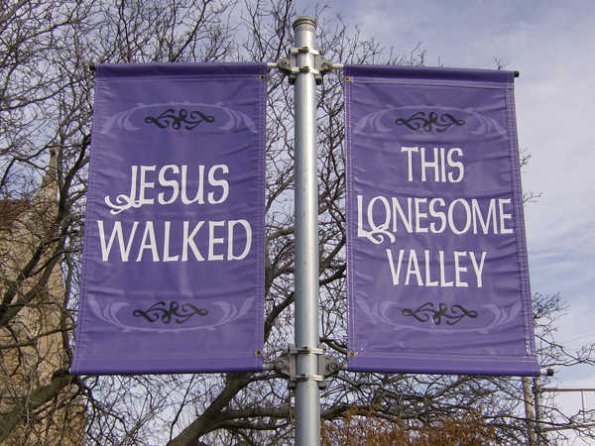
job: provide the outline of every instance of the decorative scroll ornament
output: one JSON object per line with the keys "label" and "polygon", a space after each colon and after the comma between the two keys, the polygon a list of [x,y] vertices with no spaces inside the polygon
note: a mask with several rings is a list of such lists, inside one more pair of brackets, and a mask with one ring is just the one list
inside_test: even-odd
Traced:
{"label": "decorative scroll ornament", "polygon": [[192,304],[189,303],[180,305],[175,301],[171,301],[168,306],[163,300],[152,305],[146,310],[142,310],[138,309],[133,311],[133,316],[143,318],[150,323],[154,323],[159,321],[165,324],[169,324],[172,320],[177,324],[181,324],[189,320],[194,316],[205,316],[209,313],[207,310],[198,308]]}
{"label": "decorative scroll ornament", "polygon": [[407,118],[398,118],[394,121],[396,125],[403,125],[412,130],[416,131],[422,129],[427,132],[430,132],[436,130],[438,133],[442,133],[446,131],[454,125],[459,126],[463,126],[465,121],[456,117],[449,113],[445,113],[439,114],[433,111],[428,113],[422,111],[418,111]]}
{"label": "decorative scroll ornament", "polygon": [[[361,300],[357,302],[358,308],[372,321],[390,326],[396,332],[402,330],[412,330],[426,332],[438,335],[443,334],[449,334],[453,332],[452,326],[457,322],[449,324],[436,324],[435,320],[442,322],[443,317],[447,319],[440,311],[440,305],[436,311],[431,303],[427,303],[415,310],[403,309],[394,300],[382,301],[369,306],[365,301]],[[457,325],[456,333],[476,333],[485,334],[496,327],[502,327],[514,322],[520,313],[522,308],[520,300],[509,308],[503,309],[494,304],[481,305],[481,316],[484,323],[479,326],[466,326],[462,324]],[[453,308],[457,306],[463,308],[459,305],[453,305],[451,312],[462,318],[466,316],[459,308]],[[472,314],[467,317],[474,319],[479,317],[479,311],[464,310]],[[406,316],[406,319],[402,317],[395,318],[395,309],[400,314]],[[442,312],[448,314],[447,304],[443,304]],[[435,312],[439,313],[440,317],[433,318]],[[412,317],[415,312],[417,317]],[[409,319],[411,323],[406,322]]]}
{"label": "decorative scroll ornament", "polygon": [[143,120],[148,124],[153,124],[161,129],[171,128],[175,130],[180,130],[182,127],[187,130],[191,130],[195,128],[200,124],[204,122],[211,123],[215,121],[214,116],[209,115],[197,110],[189,111],[184,108],[177,110],[173,108],[168,108],[155,117],[153,116],[148,116]]}
{"label": "decorative scroll ornament", "polygon": [[143,204],[139,201],[135,201],[129,196],[125,194],[118,194],[115,199],[115,204],[109,196],[105,196],[104,199],[105,203],[111,208],[110,212],[112,215],[116,215],[126,210],[133,208],[140,208]]}
{"label": "decorative scroll ornament", "polygon": [[115,114],[106,118],[104,123],[97,129],[97,133],[106,135],[111,134],[114,130],[132,132],[141,131],[147,124],[158,131],[169,128],[175,130],[185,129],[191,130],[203,122],[210,124],[212,130],[232,131],[244,129],[256,134],[259,130],[252,117],[247,114],[219,103],[161,102],[160,103],[140,104]]}
{"label": "decorative scroll ornament", "polygon": [[406,308],[402,310],[402,316],[412,317],[418,321],[424,323],[431,320],[435,325],[440,325],[445,320],[447,325],[454,325],[461,321],[463,318],[468,317],[472,319],[478,318],[478,312],[464,308],[461,304],[453,304],[449,309],[446,303],[439,303],[437,308],[434,308],[434,303],[428,302],[414,310]]}
{"label": "decorative scroll ornament", "polygon": [[180,305],[177,301],[168,302],[160,301],[143,310],[139,309],[133,310],[128,302],[120,301],[101,303],[93,297],[89,297],[90,308],[95,316],[106,323],[120,328],[125,332],[133,331],[152,332],[177,332],[197,330],[216,330],[220,327],[244,317],[256,303],[256,298],[246,299],[239,307],[232,303],[224,301],[214,301],[208,311],[188,303]]}

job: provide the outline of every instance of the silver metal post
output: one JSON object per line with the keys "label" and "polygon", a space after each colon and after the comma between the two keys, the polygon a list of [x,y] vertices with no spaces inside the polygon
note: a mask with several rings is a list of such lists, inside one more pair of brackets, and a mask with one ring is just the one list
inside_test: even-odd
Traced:
{"label": "silver metal post", "polygon": [[296,63],[298,70],[295,81],[295,220],[296,229],[295,278],[295,341],[297,352],[296,372],[298,377],[296,388],[296,446],[314,446],[320,444],[320,396],[318,382],[319,309],[318,226],[318,199],[316,153],[316,81],[314,73],[315,69],[315,37],[316,23],[314,19],[300,16],[293,24],[295,44],[297,48]]}
{"label": "silver metal post", "polygon": [[536,434],[535,411],[535,405],[532,392],[531,391],[531,379],[528,377],[522,377],[522,381],[524,401],[525,414],[527,425],[528,442],[528,446],[536,446]]}
{"label": "silver metal post", "polygon": [[540,388],[539,377],[535,377],[533,380],[533,387],[534,403],[535,407],[534,411],[535,415],[535,431],[536,439],[539,444],[545,443],[545,439],[542,432],[541,421],[541,413],[540,394],[541,390]]}

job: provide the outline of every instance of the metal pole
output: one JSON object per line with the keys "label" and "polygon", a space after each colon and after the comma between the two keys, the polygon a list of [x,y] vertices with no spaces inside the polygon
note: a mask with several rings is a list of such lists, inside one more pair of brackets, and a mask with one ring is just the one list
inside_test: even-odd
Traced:
{"label": "metal pole", "polygon": [[531,390],[531,383],[529,377],[522,377],[522,381],[524,402],[525,414],[527,424],[528,446],[536,446],[536,432],[535,411],[535,407]]}
{"label": "metal pole", "polygon": [[541,423],[542,418],[541,413],[540,393],[541,391],[539,381],[539,377],[535,377],[533,380],[533,391],[535,408],[534,412],[535,414],[535,432],[537,441],[541,444],[548,444],[547,440],[542,432]]}
{"label": "metal pole", "polygon": [[315,66],[315,37],[316,23],[314,19],[300,16],[293,24],[295,44],[297,48],[296,63],[298,70],[295,82],[295,225],[295,242],[296,248],[295,263],[295,341],[297,354],[296,373],[298,377],[296,387],[296,446],[314,446],[320,444],[320,397],[318,383],[319,310],[318,225],[318,199],[316,153],[316,82],[313,70]]}

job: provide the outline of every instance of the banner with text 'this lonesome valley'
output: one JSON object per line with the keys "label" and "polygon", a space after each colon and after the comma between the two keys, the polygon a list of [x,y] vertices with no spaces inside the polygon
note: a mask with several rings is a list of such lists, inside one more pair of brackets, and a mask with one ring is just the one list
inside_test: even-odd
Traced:
{"label": "banner with text 'this lonesome valley'", "polygon": [[348,288],[349,307],[350,370],[425,373],[537,375],[538,369],[534,346],[514,104],[512,72],[410,68],[347,66],[345,70],[347,159]]}
{"label": "banner with text 'this lonesome valley'", "polygon": [[136,65],[101,65],[96,67],[96,91],[83,257],[83,271],[73,373],[170,373],[257,370],[262,368],[263,326],[264,143],[266,72],[265,64],[144,64]]}

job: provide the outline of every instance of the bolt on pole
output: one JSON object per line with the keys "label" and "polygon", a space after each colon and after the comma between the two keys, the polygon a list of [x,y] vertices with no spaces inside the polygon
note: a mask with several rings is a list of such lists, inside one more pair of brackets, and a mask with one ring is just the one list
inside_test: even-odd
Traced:
{"label": "bolt on pole", "polygon": [[296,371],[298,377],[296,387],[296,446],[312,446],[320,444],[320,394],[318,382],[319,303],[318,210],[318,197],[316,155],[316,98],[315,57],[318,53],[316,49],[315,37],[316,23],[314,19],[300,16],[293,24],[295,45],[297,50],[296,59],[297,72],[295,76],[295,203],[295,344],[298,352],[297,356]]}

